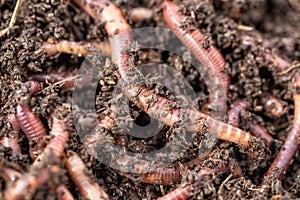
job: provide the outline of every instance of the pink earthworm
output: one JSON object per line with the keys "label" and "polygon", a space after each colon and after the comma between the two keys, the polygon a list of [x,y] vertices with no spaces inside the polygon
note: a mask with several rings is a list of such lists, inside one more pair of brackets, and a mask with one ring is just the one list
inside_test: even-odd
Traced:
{"label": "pink earthworm", "polygon": [[104,189],[100,187],[97,183],[93,183],[91,179],[86,173],[87,169],[86,170],[85,164],[78,155],[74,152],[70,150],[67,153],[68,157],[65,161],[65,165],[70,176],[74,183],[78,188],[83,197],[87,199],[91,199],[100,200],[109,199],[109,198],[108,194],[104,191]]}
{"label": "pink earthworm", "polygon": [[244,100],[239,100],[234,103],[233,104],[231,108],[228,113],[228,119],[227,123],[232,125],[236,127],[239,125],[240,121],[240,112],[245,109],[249,109],[251,105],[247,100],[243,99]]}
{"label": "pink earthworm", "polygon": [[263,183],[266,183],[271,180],[271,181],[277,179],[281,180],[285,174],[293,158],[297,151],[298,147],[298,142],[300,135],[300,94],[296,94],[294,97],[294,118],[292,128],[289,132],[287,137],[282,147],[269,169],[265,176]]}
{"label": "pink earthworm", "polygon": [[189,184],[184,186],[180,186],[174,190],[167,194],[157,199],[160,200],[186,200],[190,198],[193,193],[192,194],[193,189],[200,185],[202,181],[204,176],[222,174],[222,173],[226,173],[231,170],[230,169],[227,164],[223,161],[220,161],[218,165],[214,168],[204,168],[200,170],[197,174],[198,174],[199,178],[197,181],[192,184]]}
{"label": "pink earthworm", "polygon": [[111,54],[110,45],[106,42],[73,42],[65,40],[62,40],[57,43],[53,44],[52,44],[48,42],[44,42],[41,48],[45,50],[46,52],[46,56],[48,57],[58,53],[62,53],[73,54],[79,56],[87,56],[94,49],[100,50],[100,53],[105,56],[109,56]]}
{"label": "pink earthworm", "polygon": [[42,168],[49,158],[50,157],[54,156],[57,160],[59,160],[63,153],[65,148],[65,146],[69,137],[69,133],[67,130],[67,126],[63,119],[59,119],[53,116],[52,118],[53,118],[52,128],[50,132],[50,136],[52,136],[52,138],[48,143],[44,149],[44,150],[37,158],[32,165],[32,170]]}
{"label": "pink earthworm", "polygon": [[[184,21],[186,17],[179,13],[179,6],[172,2],[165,0],[162,6],[163,10],[163,16],[165,20],[169,27],[182,42],[186,46],[190,49],[195,56],[207,71],[209,77],[210,77],[212,84],[211,83],[212,88],[218,88],[218,91],[211,91],[212,95],[210,93],[212,105],[216,107],[215,109],[223,109],[226,107],[227,97],[229,86],[229,76],[225,73],[227,64],[223,57],[214,46],[210,46],[209,49],[204,49],[201,44],[204,40],[204,36],[198,29],[188,32],[180,27],[180,23]],[[199,68],[200,72],[202,70]]]}
{"label": "pink earthworm", "polygon": [[255,124],[251,121],[246,121],[246,126],[250,128],[250,132],[255,136],[262,139],[266,140],[267,143],[269,147],[270,147],[273,141],[273,138],[268,132],[265,128],[257,124]]}
{"label": "pink earthworm", "polygon": [[43,124],[39,118],[29,109],[27,109],[24,105],[18,104],[16,110],[16,118],[21,129],[22,129],[30,143],[30,148],[29,152],[31,157],[34,158],[39,154],[41,150],[45,145],[46,144],[44,139],[46,135],[46,130]]}
{"label": "pink earthworm", "polygon": [[[25,134],[30,143],[30,150],[29,150],[31,158],[35,158],[37,155],[45,145],[44,137],[46,136],[46,130],[43,124],[39,118],[29,109],[25,107],[26,106],[22,104],[18,104],[16,108],[16,112],[15,116],[18,123],[20,127]],[[27,81],[25,84],[29,89],[28,95],[29,97],[36,92],[40,90],[40,85],[38,82],[34,81]]]}
{"label": "pink earthworm", "polygon": [[[241,145],[248,146],[250,141],[253,137],[248,133],[225,123],[216,120],[209,116],[191,109],[175,109],[171,107],[175,105],[175,103],[162,97],[157,95],[152,91],[142,86],[138,87],[131,84],[129,89],[125,89],[126,96],[131,97],[137,96],[139,100],[136,105],[144,110],[148,114],[163,122],[169,126],[173,126],[175,122],[179,121],[181,113],[187,113],[188,118],[194,123],[187,128],[188,131],[198,131],[206,125],[209,125],[211,132],[216,133],[217,138],[233,142]],[[114,35],[116,36],[110,39],[112,50],[112,60],[118,67],[119,73],[124,80],[128,80],[133,79],[127,73],[129,65],[128,62],[129,54],[122,51],[132,42],[132,38],[129,32],[130,28],[120,10],[110,2],[106,1],[87,1],[85,4],[78,0],[73,0],[77,4],[85,11],[97,21],[101,21],[106,23],[105,28],[109,35]],[[217,60],[214,55],[215,63],[221,62],[219,57]],[[152,105],[151,103],[154,99],[158,99],[158,101]],[[226,75],[222,81],[227,82]],[[115,35],[119,33],[123,33],[124,34]],[[213,53],[216,54],[217,50]]]}
{"label": "pink earthworm", "polygon": [[154,13],[153,9],[141,7],[136,7],[138,8],[133,8],[130,10],[129,11],[129,17],[130,21],[135,22],[141,21],[144,20],[151,19],[153,17]]}

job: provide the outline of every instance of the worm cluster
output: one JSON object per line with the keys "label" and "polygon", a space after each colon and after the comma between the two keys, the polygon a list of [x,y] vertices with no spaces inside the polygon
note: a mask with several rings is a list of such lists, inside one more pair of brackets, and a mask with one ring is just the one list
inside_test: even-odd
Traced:
{"label": "worm cluster", "polygon": [[[182,199],[294,199],[300,197],[300,156],[299,152],[300,130],[300,74],[299,70],[300,44],[300,5],[297,1],[271,0],[242,0],[178,1],[84,0],[53,1],[45,0],[0,0],[0,86],[0,199]],[[154,37],[145,38],[145,32],[132,34],[131,30],[147,27],[169,28],[181,45],[172,52],[157,48],[141,48],[139,41],[135,41],[136,36],[150,40]],[[170,36],[157,33],[154,38],[161,43],[172,43]],[[139,155],[155,152],[166,147],[166,152],[160,152],[154,160]],[[177,158],[166,164],[161,158]],[[88,65],[84,72],[80,71],[81,65]],[[90,101],[94,110],[89,109]],[[173,52],[183,52],[182,56]],[[119,169],[132,169],[129,172]],[[157,165],[152,164],[159,160]]]}

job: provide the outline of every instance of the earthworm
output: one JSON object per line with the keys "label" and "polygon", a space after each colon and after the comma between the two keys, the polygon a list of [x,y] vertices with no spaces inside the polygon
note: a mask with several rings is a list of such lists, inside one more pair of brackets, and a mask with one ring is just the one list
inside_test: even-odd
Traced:
{"label": "earthworm", "polygon": [[115,35],[124,31],[127,31],[131,29],[129,25],[126,21],[121,10],[119,8],[109,1],[105,0],[101,0],[97,1],[88,0],[84,3],[80,0],[73,0],[77,5],[89,15],[96,21],[100,21],[105,23],[104,27],[108,35]]}
{"label": "earthworm", "polygon": [[29,88],[29,90],[27,94],[29,96],[30,96],[35,93],[39,91],[41,89],[40,84],[36,81],[30,80],[32,81],[27,81],[23,84],[28,88]]}
{"label": "earthworm", "polygon": [[68,157],[65,161],[65,165],[68,172],[70,176],[74,183],[78,188],[83,197],[87,199],[109,199],[108,195],[107,194],[97,183],[93,183],[91,179],[86,173],[87,170],[84,163],[78,155],[74,152],[70,150],[67,153]]}
{"label": "earthworm", "polygon": [[6,189],[5,194],[5,200],[26,199],[31,199],[38,187],[45,184],[51,179],[52,175],[52,174],[56,174],[60,171],[59,167],[54,165],[49,168],[43,168],[37,171],[29,173],[24,174],[15,182],[9,187]]}
{"label": "earthworm", "polygon": [[147,163],[140,164],[142,163],[134,163],[134,167],[137,172],[139,173],[138,178],[138,179],[134,177],[130,174],[122,173],[122,175],[130,179],[137,180],[138,180],[144,183],[154,184],[165,185],[171,185],[173,184],[181,181],[182,176],[180,167],[176,163],[175,167],[171,167],[163,166],[165,167],[160,167],[149,173],[145,173],[143,172],[143,168],[147,167]]}
{"label": "earthworm", "polygon": [[93,49],[97,49],[103,56],[109,56],[111,52],[110,47],[110,45],[106,42],[73,42],[65,40],[62,40],[55,44],[52,44],[48,42],[44,42],[41,48],[45,50],[46,52],[46,56],[48,57],[58,53],[62,53],[73,54],[79,56],[87,56]]}
{"label": "earthworm", "polygon": [[31,158],[35,158],[40,151],[45,145],[44,137],[46,136],[46,130],[43,124],[39,118],[34,114],[33,114],[31,110],[26,108],[24,105],[18,104],[16,108],[16,118],[21,129],[22,129],[30,143],[30,150],[29,150]]}
{"label": "earthworm", "polygon": [[263,183],[265,183],[270,180],[274,180],[277,179],[282,180],[282,179],[288,168],[293,158],[297,151],[298,146],[298,142],[300,135],[300,94],[296,94],[294,97],[294,118],[292,128],[289,132],[287,137],[283,145],[272,164],[269,169],[264,179]]}
{"label": "earthworm", "polygon": [[227,123],[232,125],[236,127],[239,125],[240,121],[240,113],[242,110],[250,108],[251,104],[245,99],[241,100],[239,100],[235,102],[232,106],[232,107],[228,112],[228,121]]}
{"label": "earthworm", "polygon": [[[186,17],[179,13],[179,8],[176,4],[169,1],[165,0],[163,4],[163,15],[164,19],[168,25],[179,39],[183,42],[184,45],[188,47],[206,70],[210,78],[212,88],[218,88],[218,91],[211,91],[211,101],[213,106],[216,106],[216,110],[223,109],[225,105],[226,107],[228,88],[229,90],[229,76],[225,73],[226,63],[223,57],[214,46],[210,46],[208,50],[203,48],[201,42],[203,42],[204,38],[203,34],[197,29],[191,32],[188,32],[180,27],[180,23],[184,21]],[[199,71],[202,71],[201,68],[198,68]]]}
{"label": "earthworm", "polygon": [[[174,109],[175,103],[169,100],[163,98],[147,88],[142,86],[137,87],[130,83],[130,88],[125,88],[124,93],[128,98],[137,96],[139,101],[135,104],[149,115],[163,122],[169,126],[173,126],[175,122],[180,121],[180,117],[184,112],[193,124],[186,128],[187,130],[192,132],[201,130],[207,124],[212,132],[216,133],[217,138],[233,142],[237,144],[248,146],[252,137],[250,134],[232,126],[216,120],[209,116],[191,109]],[[103,6],[104,2],[100,1],[94,2],[87,1],[86,4],[82,4],[82,2],[78,0],[73,0],[77,4],[91,16],[96,20],[99,20],[106,23],[105,28],[109,35],[115,35],[115,34],[130,30],[130,28],[120,10],[110,2],[105,6]],[[123,52],[124,50],[132,40],[130,33],[126,32],[124,34],[118,35],[111,39],[110,39],[112,50],[112,59],[118,67],[118,70],[123,80],[127,80],[132,81],[132,77],[127,73],[129,65],[128,63],[133,61],[128,60],[129,54]],[[213,54],[209,54],[213,61],[206,59],[210,64],[212,62],[219,66],[222,62],[223,58],[221,59],[217,56],[220,54],[216,51],[209,51]],[[227,76],[223,76],[222,83],[228,84]],[[100,11],[102,6],[103,10],[99,14],[94,12],[94,9]],[[156,103],[152,104],[153,99],[157,99]]]}
{"label": "earthworm", "polygon": [[74,198],[72,194],[70,192],[65,185],[61,185],[56,188],[56,192],[58,195],[58,199],[61,200],[74,200]]}
{"label": "earthworm", "polygon": [[129,17],[130,21],[135,22],[141,21],[145,20],[150,19],[152,18],[154,14],[153,9],[142,7],[138,7],[136,8],[132,8],[129,12]]}
{"label": "earthworm", "polygon": [[[1,143],[4,147],[8,147],[12,149],[12,152],[14,157],[20,155],[21,155],[21,148],[19,142],[18,144],[19,136],[19,131],[20,129],[17,121],[14,114],[8,114],[7,116],[7,120],[12,126],[13,131],[11,135],[11,132],[9,136],[3,136],[0,140],[0,145]],[[11,136],[12,134],[12,138]]]}
{"label": "earthworm", "polygon": [[255,124],[251,121],[246,120],[248,121],[246,121],[246,126],[250,128],[250,132],[255,136],[262,139],[266,140],[267,143],[269,147],[270,147],[273,141],[273,138],[268,132],[265,128],[257,124]]}
{"label": "earthworm", "polygon": [[269,96],[265,102],[264,104],[264,108],[266,111],[267,115],[274,117],[281,117],[283,115],[284,111],[284,107],[282,103],[281,104],[280,100],[272,96]]}
{"label": "earthworm", "polygon": [[228,166],[224,161],[220,161],[218,165],[214,168],[213,169],[209,168],[204,168],[200,170],[197,174],[198,174],[198,180],[192,184],[186,185],[184,186],[180,186],[174,190],[167,194],[157,199],[160,200],[184,200],[189,199],[189,198],[192,194],[192,190],[200,185],[202,180],[204,176],[217,174],[226,173],[230,170]]}
{"label": "earthworm", "polygon": [[67,126],[64,121],[63,119],[59,119],[53,116],[52,118],[53,118],[52,128],[50,132],[50,136],[52,136],[52,138],[48,143],[44,150],[38,157],[34,162],[32,165],[32,169],[35,168],[39,169],[40,168],[46,163],[48,158],[53,156],[57,159],[60,159],[61,155],[63,154],[65,146],[69,137],[69,134],[67,130]]}

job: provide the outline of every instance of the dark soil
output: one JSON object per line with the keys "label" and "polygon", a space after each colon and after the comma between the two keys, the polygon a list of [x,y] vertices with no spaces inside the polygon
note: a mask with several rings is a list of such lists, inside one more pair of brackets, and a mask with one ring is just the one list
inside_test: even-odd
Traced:
{"label": "dark soil", "polygon": [[[243,177],[232,177],[224,186],[220,186],[230,173],[207,178],[194,191],[193,199],[293,199],[300,198],[300,153],[299,148],[282,181],[275,181],[270,185],[261,187],[262,180],[281,147],[292,124],[294,112],[293,96],[297,92],[293,85],[292,76],[300,69],[295,69],[290,73],[278,76],[280,69],[264,58],[265,48],[263,44],[267,43],[269,49],[292,63],[300,59],[300,5],[297,1],[275,0],[215,0],[196,3],[181,2],[183,13],[191,17],[189,23],[194,24],[207,38],[206,45],[214,44],[219,50],[229,64],[227,70],[231,80],[228,99],[228,107],[236,100],[245,98],[251,102],[252,108],[242,112],[239,128],[249,131],[244,121],[250,120],[267,129],[274,139],[270,152],[266,151],[258,164],[247,160],[248,150],[224,141],[217,143],[210,157],[214,158],[231,159],[238,161],[243,171]],[[44,51],[37,51],[44,41],[58,41],[62,39],[76,41],[102,41],[107,38],[103,23],[97,23],[70,1],[29,0],[24,1],[17,15],[16,23],[9,33],[1,37],[0,66],[0,136],[7,136],[12,129],[6,118],[7,114],[14,113],[17,104],[22,100],[43,121],[48,133],[51,129],[51,113],[59,106],[63,106],[70,127],[70,138],[65,148],[77,152],[85,162],[94,181],[100,184],[112,199],[155,199],[175,189],[180,183],[169,186],[164,186],[141,183],[124,177],[87,153],[74,125],[80,117],[102,118],[110,104],[110,100],[114,86],[118,79],[114,67],[110,66],[111,73],[101,73],[96,101],[96,116],[76,110],[74,120],[70,112],[72,101],[72,90],[42,81],[42,90],[28,99],[25,94],[15,93],[35,73],[55,71],[59,73],[70,72],[76,73],[85,58],[73,55],[59,54],[46,58]],[[197,106],[201,108],[209,99],[208,91],[201,76],[187,60],[171,53],[158,50],[138,50],[135,57],[137,64],[146,63],[150,61],[164,63],[180,70],[197,95]],[[150,138],[142,139],[130,137],[117,128],[113,131],[116,143],[129,151],[146,152],[161,148],[172,136],[180,131],[180,127],[171,128],[163,126],[162,130],[156,135]],[[167,27],[163,19],[160,7],[160,1],[148,1],[118,0],[113,2],[120,7],[129,20],[129,10],[136,7],[152,8],[155,14],[152,18],[136,22],[129,22],[132,28],[147,27]],[[62,161],[55,161],[60,163],[62,174],[37,190],[33,199],[58,199],[54,189],[60,183],[64,183],[77,200],[83,198],[64,169]],[[0,157],[4,164],[26,173],[33,162],[28,153],[29,144],[26,136],[21,131],[20,142],[23,156],[14,158],[10,149],[0,146]],[[0,30],[5,29],[9,24],[16,2],[15,0],[0,0]],[[263,105],[268,94],[281,101],[285,108],[284,114],[280,117],[270,116]],[[149,116],[134,106],[130,106],[130,114],[138,125],[143,126],[149,121]],[[203,136],[199,136],[179,161],[184,162],[196,157]],[[154,84],[160,95],[172,99],[172,91]],[[0,175],[0,199],[4,198],[4,193],[8,184]],[[245,43],[240,32],[254,35],[249,45]],[[254,31],[241,31],[241,25],[252,27]],[[192,182],[188,175],[184,175],[184,182]],[[203,164],[209,166],[209,159]],[[261,35],[261,39],[256,37],[257,33]],[[192,171],[200,170],[195,167]],[[225,117],[220,120],[227,121]]]}

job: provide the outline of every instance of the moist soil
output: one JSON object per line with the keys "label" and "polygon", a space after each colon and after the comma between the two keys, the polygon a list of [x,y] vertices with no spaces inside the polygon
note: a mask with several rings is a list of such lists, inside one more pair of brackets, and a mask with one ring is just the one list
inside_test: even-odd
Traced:
{"label": "moist soil", "polygon": [[[190,18],[181,24],[184,28],[197,27],[204,35],[206,40],[202,43],[203,49],[215,45],[228,63],[225,71],[230,77],[230,84],[227,101],[228,109],[236,100],[247,99],[251,104],[251,108],[242,111],[239,126],[242,130],[251,132],[245,121],[251,121],[264,127],[275,140],[269,150],[262,141],[256,141],[254,147],[262,150],[257,159],[249,159],[252,150],[220,140],[210,148],[202,142],[213,140],[206,134],[201,134],[195,137],[191,146],[175,163],[185,163],[199,155],[199,149],[212,149],[205,156],[201,165],[191,167],[183,173],[182,184],[188,184],[195,181],[194,174],[204,167],[213,167],[215,160],[220,159],[240,164],[242,174],[230,176],[231,172],[205,177],[199,186],[193,188],[191,199],[295,199],[300,197],[300,160],[299,147],[282,181],[274,181],[262,186],[261,183],[265,174],[279,151],[292,125],[294,113],[294,103],[293,98],[297,91],[293,78],[299,69],[294,69],[280,76],[281,67],[270,59],[266,59],[265,52],[269,51],[292,63],[300,59],[300,5],[297,1],[273,0],[257,0],[253,1],[241,0],[216,0],[195,2],[191,1],[177,2],[181,7],[181,12]],[[44,50],[40,49],[44,41],[54,43],[61,40],[93,42],[108,39],[103,23],[97,23],[71,1],[30,0],[22,3],[14,25],[7,34],[0,37],[1,44],[0,59],[1,68],[0,73],[0,137],[8,136],[13,129],[6,119],[7,114],[15,113],[17,104],[21,102],[31,109],[42,121],[49,135],[52,124],[52,114],[57,107],[61,107],[60,112],[69,125],[70,138],[64,150],[72,150],[79,154],[85,163],[92,180],[102,186],[112,199],[156,199],[180,186],[180,183],[163,186],[156,184],[149,184],[127,178],[117,171],[101,163],[99,156],[88,154],[78,132],[91,131],[99,119],[109,113],[114,88],[119,79],[115,67],[108,62],[99,62],[107,71],[97,72],[99,79],[95,100],[96,113],[83,112],[76,107],[72,107],[72,93],[75,89],[50,81],[40,81],[41,90],[29,98],[26,94],[27,89],[23,84],[29,80],[34,80],[34,75],[54,73],[65,75],[67,71],[75,76],[85,58],[79,56],[60,53],[47,58]],[[179,71],[192,88],[196,96],[196,108],[208,111],[204,107],[209,101],[209,89],[205,84],[205,79],[189,61],[190,54],[188,52],[182,57],[170,52],[154,49],[139,49],[138,45],[131,51],[137,65],[149,63],[162,63]],[[148,1],[118,0],[113,2],[120,7],[132,28],[151,27],[167,27],[162,15],[161,2],[152,0]],[[143,153],[161,148],[176,135],[180,135],[183,130],[179,125],[172,128],[161,125],[157,134],[145,139],[126,135],[118,126],[108,131],[114,138],[116,144],[127,151]],[[57,164],[61,167],[61,173],[51,178],[47,184],[39,186],[32,199],[59,199],[54,189],[61,183],[65,184],[76,199],[83,199],[64,167],[63,158],[57,161],[50,157],[48,165]],[[0,146],[1,163],[22,173],[27,173],[33,161],[28,154],[29,142],[21,130],[19,140],[22,150],[22,156],[13,157],[11,149]],[[133,120],[126,120],[123,115],[117,119],[126,125],[133,122],[140,126],[146,126],[151,120],[149,116],[134,106],[134,98],[131,103],[119,106],[129,107],[129,114]],[[8,25],[16,4],[16,0],[0,0],[0,30],[5,29]],[[268,96],[276,97],[284,107],[284,112],[280,117],[272,116],[264,105]],[[149,18],[137,21],[130,20],[130,11],[137,7],[150,8],[154,14]],[[170,99],[174,99],[173,91],[155,82],[155,77],[152,77],[150,86],[159,94]],[[0,199],[4,198],[4,193],[9,184],[0,173]],[[227,116],[215,116],[226,123]],[[158,34],[157,39],[163,41],[166,36]],[[250,39],[244,40],[243,35],[250,35]],[[78,123],[79,118],[85,118]],[[232,168],[233,173],[238,169]],[[76,130],[75,124],[79,124]]]}

